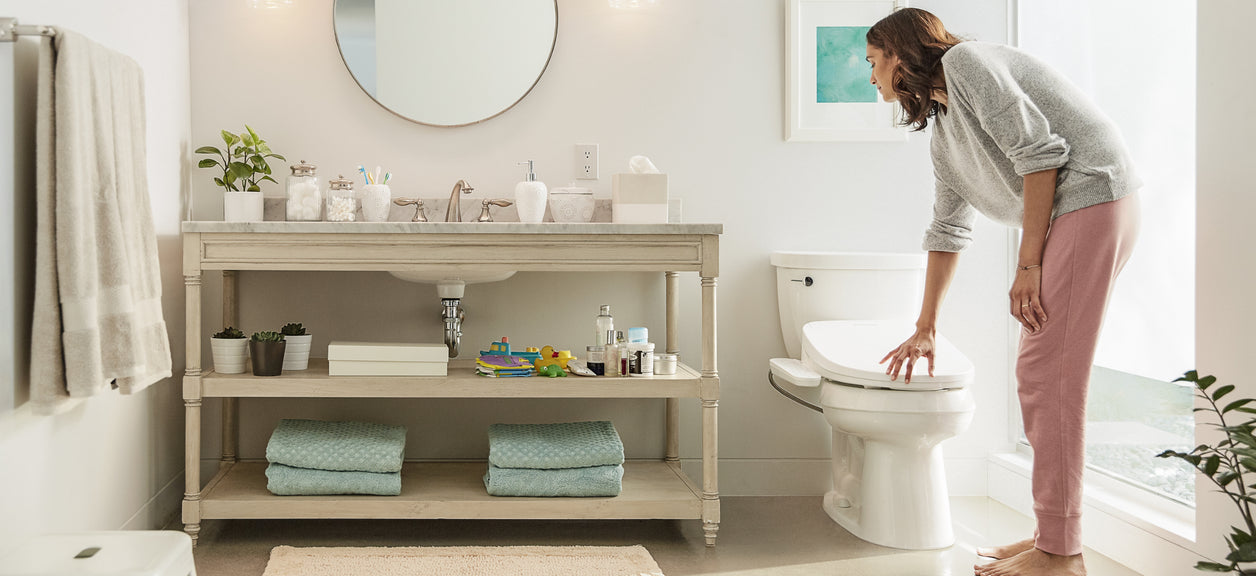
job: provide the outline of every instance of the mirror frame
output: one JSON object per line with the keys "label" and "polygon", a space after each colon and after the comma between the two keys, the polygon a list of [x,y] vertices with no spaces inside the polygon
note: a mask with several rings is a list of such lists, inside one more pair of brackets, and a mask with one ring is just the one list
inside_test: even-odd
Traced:
{"label": "mirror frame", "polygon": [[336,8],[341,0],[334,0],[331,7],[332,11],[331,23],[338,54],[346,70],[360,90],[378,105],[394,115],[407,121],[426,126],[441,128],[453,128],[469,126],[482,123],[497,117],[512,109],[533,90],[547,70],[553,56],[557,41],[560,25],[558,7],[558,0],[552,0],[555,27],[553,37],[545,63],[530,86],[513,102],[508,106],[486,117],[474,121],[461,124],[434,124],[417,120],[395,110],[382,102],[364,88],[346,60],[340,41],[336,27]]}

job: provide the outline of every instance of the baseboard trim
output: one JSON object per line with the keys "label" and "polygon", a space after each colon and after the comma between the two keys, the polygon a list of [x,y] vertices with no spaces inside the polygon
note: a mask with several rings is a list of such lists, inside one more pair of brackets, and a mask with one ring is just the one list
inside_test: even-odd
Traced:
{"label": "baseboard trim", "polygon": [[[719,462],[719,493],[725,496],[820,496],[832,488],[831,459],[731,459],[721,458]],[[954,458],[945,460],[949,495],[954,496],[987,496],[987,462],[985,458]],[[701,481],[702,460],[695,458],[681,458],[682,469],[692,478]]]}
{"label": "baseboard trim", "polygon": [[177,520],[177,516],[181,511],[181,502],[183,497],[184,473],[180,472],[150,499],[130,518],[119,527],[120,530],[157,530],[165,528]]}

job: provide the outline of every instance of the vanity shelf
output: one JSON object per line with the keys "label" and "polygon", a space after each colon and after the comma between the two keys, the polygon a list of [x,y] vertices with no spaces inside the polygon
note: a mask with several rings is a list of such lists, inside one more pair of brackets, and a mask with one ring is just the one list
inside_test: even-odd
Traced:
{"label": "vanity shelf", "polygon": [[[719,523],[717,416],[719,380],[716,364],[716,290],[720,224],[386,223],[184,222],[183,237],[186,302],[186,372],[183,389],[186,419],[186,489],[182,513],[186,531],[196,543],[202,519],[255,518],[657,519],[701,519],[707,546],[714,546]],[[490,271],[662,271],[666,289],[666,352],[678,353],[679,272],[697,272],[701,283],[702,350],[685,356],[702,360],[699,368],[679,364],[676,375],[645,377],[488,378],[474,375],[473,359],[452,360],[446,377],[328,376],[327,360],[311,358],[309,369],[270,377],[202,371],[201,285],[204,270],[223,271],[223,324],[238,325],[238,273],[248,270],[371,271],[451,271],[472,269]],[[275,496],[266,490],[265,462],[238,460],[238,399],[244,397],[339,398],[665,398],[666,448],[663,460],[626,461],[621,495],[609,498],[526,498],[489,496],[482,482],[485,462],[407,462],[403,467],[401,496]],[[694,482],[682,471],[679,459],[679,401],[682,397],[700,399],[702,426],[702,478]],[[223,397],[223,451],[219,472],[201,487],[201,404],[206,397]]]}
{"label": "vanity shelf", "polygon": [[394,398],[701,398],[702,374],[680,363],[675,375],[644,377],[588,377],[570,376],[563,378],[530,377],[522,378],[492,378],[475,375],[472,359],[451,360],[447,376],[400,377],[392,376],[329,376],[327,359],[310,358],[308,370],[286,372],[274,377],[261,377],[250,374],[217,374],[211,370],[202,375],[202,397]]}
{"label": "vanity shelf", "polygon": [[266,462],[243,461],[224,465],[201,495],[201,518],[217,519],[340,518],[439,519],[687,519],[701,517],[701,491],[691,483],[677,463],[658,461],[627,461],[620,495],[615,497],[559,498],[500,497],[487,495],[483,479],[487,462],[406,462],[402,471],[402,493],[398,496],[276,496],[267,491]]}

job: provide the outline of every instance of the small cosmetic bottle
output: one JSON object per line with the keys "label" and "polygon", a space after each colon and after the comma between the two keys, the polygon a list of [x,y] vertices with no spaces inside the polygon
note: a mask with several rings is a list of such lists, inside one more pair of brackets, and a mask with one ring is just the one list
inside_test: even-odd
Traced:
{"label": "small cosmetic bottle", "polygon": [[620,354],[620,350],[615,338],[615,330],[609,330],[605,337],[609,343],[605,345],[604,358],[604,374],[607,376],[620,376],[619,368],[620,364],[619,360]]}
{"label": "small cosmetic bottle", "polygon": [[586,346],[586,365],[595,375],[600,376],[604,375],[605,371],[605,353],[606,347],[603,345]]}
{"label": "small cosmetic bottle", "polygon": [[623,331],[616,331],[616,336],[617,348],[619,355],[619,376],[629,376],[630,372],[629,363],[630,359],[630,355]]}

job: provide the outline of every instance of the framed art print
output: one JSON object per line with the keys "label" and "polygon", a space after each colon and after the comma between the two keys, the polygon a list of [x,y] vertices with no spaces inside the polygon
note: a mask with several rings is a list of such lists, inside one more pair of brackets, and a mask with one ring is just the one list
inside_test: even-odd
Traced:
{"label": "framed art print", "polygon": [[898,0],[791,0],[787,35],[786,141],[794,142],[817,141],[906,141],[907,130],[897,124],[899,108],[897,104],[882,102],[870,79],[870,67],[866,60],[866,33],[872,25],[907,2]]}

